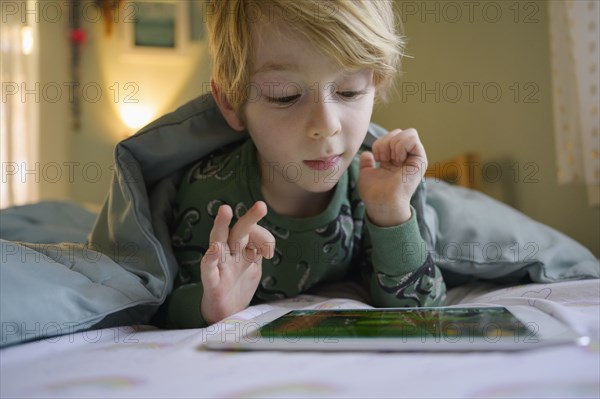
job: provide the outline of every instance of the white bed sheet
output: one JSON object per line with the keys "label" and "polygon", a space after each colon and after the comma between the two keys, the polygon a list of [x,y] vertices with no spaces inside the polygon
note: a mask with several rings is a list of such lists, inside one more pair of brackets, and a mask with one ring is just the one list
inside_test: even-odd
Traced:
{"label": "white bed sheet", "polygon": [[[592,338],[592,344],[587,347],[563,346],[509,353],[294,353],[264,352],[216,352],[204,350],[201,344],[214,329],[167,331],[145,326],[116,328],[69,334],[0,350],[0,392],[2,398],[23,397],[96,397],[143,398],[160,397],[253,398],[442,397],[446,398],[517,397],[600,398],[600,279],[550,284],[531,284],[504,288],[481,283],[450,289],[447,304],[531,305],[538,308],[569,325],[575,330]],[[274,307],[350,308],[367,306],[354,299],[302,296],[276,303],[253,306],[222,322],[233,323],[237,320],[247,320]]]}

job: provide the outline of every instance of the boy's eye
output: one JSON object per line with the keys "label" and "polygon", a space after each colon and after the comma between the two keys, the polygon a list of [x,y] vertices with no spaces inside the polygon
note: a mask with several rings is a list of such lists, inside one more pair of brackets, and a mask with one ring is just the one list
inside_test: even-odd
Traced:
{"label": "boy's eye", "polygon": [[359,96],[360,95],[365,93],[362,91],[340,91],[342,92],[338,92],[338,95],[345,98],[350,99],[352,99]]}
{"label": "boy's eye", "polygon": [[289,104],[293,102],[298,99],[301,96],[298,94],[299,95],[295,95],[280,97],[268,97],[266,96],[267,101],[270,103],[285,104]]}

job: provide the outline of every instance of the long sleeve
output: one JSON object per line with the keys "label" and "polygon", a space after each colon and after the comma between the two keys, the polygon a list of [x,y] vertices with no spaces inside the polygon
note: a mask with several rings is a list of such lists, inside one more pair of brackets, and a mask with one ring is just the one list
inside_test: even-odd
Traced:
{"label": "long sleeve", "polygon": [[202,318],[200,310],[200,305],[202,297],[202,287],[201,283],[190,283],[178,287],[168,297],[164,305],[166,313],[165,322],[165,327],[178,329],[185,328],[199,328],[206,327],[207,323]]}
{"label": "long sleeve", "polygon": [[439,269],[434,263],[432,257],[428,254],[426,245],[419,232],[415,209],[411,207],[411,218],[406,222],[398,226],[386,228],[379,227],[373,224],[365,216],[365,227],[363,233],[363,276],[367,281],[371,297],[374,305],[380,307],[414,307],[437,306],[443,305],[446,295],[446,287]]}

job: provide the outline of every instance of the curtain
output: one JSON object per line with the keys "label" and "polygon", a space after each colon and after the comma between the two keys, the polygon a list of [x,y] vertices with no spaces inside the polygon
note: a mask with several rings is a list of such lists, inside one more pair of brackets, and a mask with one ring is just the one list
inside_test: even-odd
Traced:
{"label": "curtain", "polygon": [[550,44],[552,59],[552,75],[555,141],[556,145],[558,182],[562,184],[576,182],[584,182],[587,186],[590,205],[600,205],[600,180],[599,93],[600,73],[598,64],[599,56],[600,2],[593,0],[585,1],[548,1],[550,36]]}
{"label": "curtain", "polygon": [[38,186],[40,175],[37,150],[38,146],[40,92],[38,74],[37,22],[35,13],[27,12],[40,7],[30,0],[5,2],[2,7],[2,23],[0,27],[0,72],[2,92],[2,98],[0,102],[0,208],[37,201],[39,197]]}

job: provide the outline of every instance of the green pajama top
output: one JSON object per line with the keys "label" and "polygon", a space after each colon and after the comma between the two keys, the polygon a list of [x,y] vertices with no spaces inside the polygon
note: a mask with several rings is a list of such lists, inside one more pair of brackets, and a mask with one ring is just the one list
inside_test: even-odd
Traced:
{"label": "green pajama top", "polygon": [[[253,303],[296,296],[319,284],[350,278],[359,278],[368,290],[372,305],[382,307],[438,306],[443,304],[446,290],[440,270],[434,264],[420,235],[414,209],[410,219],[399,226],[384,228],[373,225],[367,217],[365,207],[359,196],[357,184],[359,169],[357,156],[335,186],[332,200],[321,214],[305,218],[293,218],[282,216],[271,210],[258,224],[270,231],[276,239],[274,258],[262,260],[262,277],[254,296]],[[219,205],[230,204],[234,214],[231,226],[258,200],[264,200],[260,188],[260,174],[253,141],[247,141],[221,149],[202,159],[185,174],[178,190],[175,202],[173,224],[171,228],[173,250],[180,267],[174,285],[174,290],[165,304],[167,326],[174,328],[189,328],[206,326],[199,309],[202,296],[200,273],[200,260],[209,246],[209,236]]]}

